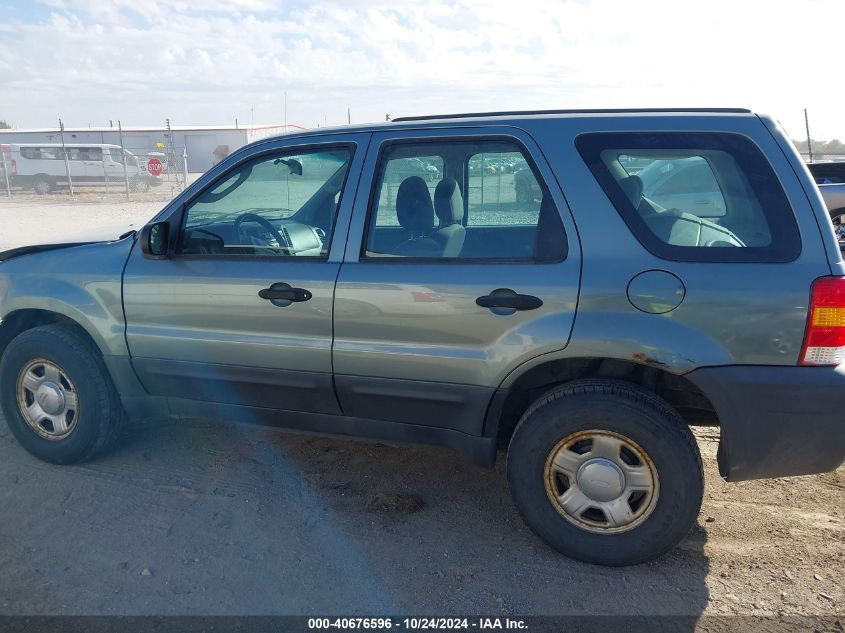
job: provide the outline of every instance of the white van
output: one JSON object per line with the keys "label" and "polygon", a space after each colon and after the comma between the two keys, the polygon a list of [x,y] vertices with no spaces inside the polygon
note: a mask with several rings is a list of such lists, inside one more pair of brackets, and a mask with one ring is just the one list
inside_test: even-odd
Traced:
{"label": "white van", "polygon": [[[130,152],[117,145],[103,144],[66,144],[69,172],[74,187],[91,186],[102,186],[106,184],[122,184],[124,180],[123,151],[126,161],[126,173],[129,179],[130,188],[134,191],[145,191],[149,188],[148,175],[139,168],[138,159]],[[60,187],[68,187],[67,173],[61,144],[11,144],[9,155],[11,162],[10,173],[12,186],[30,188],[40,194],[46,194]]]}

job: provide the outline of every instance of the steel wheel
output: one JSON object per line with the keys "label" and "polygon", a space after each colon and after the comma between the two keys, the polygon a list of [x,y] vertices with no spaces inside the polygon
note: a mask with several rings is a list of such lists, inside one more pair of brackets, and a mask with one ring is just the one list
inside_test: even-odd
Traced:
{"label": "steel wheel", "polygon": [[17,400],[22,416],[31,429],[44,438],[50,440],[62,440],[73,432],[79,417],[79,402],[76,388],[65,372],[55,363],[42,359],[36,359],[27,364],[20,372],[17,384]]}
{"label": "steel wheel", "polygon": [[49,180],[43,178],[39,178],[34,184],[34,190],[37,194],[42,195],[48,194],[52,191],[53,187]]}
{"label": "steel wheel", "polygon": [[559,442],[550,452],[545,465],[545,482],[547,495],[557,511],[567,520],[583,530],[594,533],[616,533],[630,530],[645,521],[654,510],[659,492],[659,482],[656,468],[646,452],[636,443],[623,435],[601,430],[587,430],[571,434]]}

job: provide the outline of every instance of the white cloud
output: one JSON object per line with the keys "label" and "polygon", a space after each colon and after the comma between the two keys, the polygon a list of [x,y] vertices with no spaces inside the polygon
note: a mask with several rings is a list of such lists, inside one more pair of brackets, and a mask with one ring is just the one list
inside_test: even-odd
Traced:
{"label": "white cloud", "polygon": [[348,104],[355,120],[381,120],[385,114],[564,107],[747,106],[777,115],[794,137],[803,134],[803,107],[810,108],[815,137],[845,137],[845,119],[839,113],[845,90],[838,79],[841,27],[845,20],[845,4],[838,0],[813,0],[801,3],[715,0],[694,3],[677,0],[567,2],[544,0],[449,2],[443,0],[304,3],[296,7],[270,0],[205,0],[199,13],[192,2],[44,0],[53,10],[49,17],[35,20],[13,13],[0,44],[0,116],[22,126],[49,125],[60,112],[70,125],[101,124],[114,117],[130,124],[159,123],[165,116],[181,123],[208,123],[247,120],[254,105],[256,122],[277,122],[283,117],[283,91],[288,92],[289,120],[306,125],[344,122]]}

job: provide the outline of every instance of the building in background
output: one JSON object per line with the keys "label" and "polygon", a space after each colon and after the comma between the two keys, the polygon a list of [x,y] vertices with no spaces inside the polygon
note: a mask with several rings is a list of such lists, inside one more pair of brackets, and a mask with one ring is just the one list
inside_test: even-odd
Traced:
{"label": "building in background", "polygon": [[[149,154],[163,152],[165,148],[172,147],[176,156],[181,157],[183,148],[187,154],[187,170],[192,173],[204,172],[231,153],[246,144],[267,137],[303,129],[296,125],[274,125],[232,126],[171,126],[172,139],[167,138],[168,131],[166,127],[123,127],[123,147],[139,157],[145,157]],[[120,145],[119,128],[115,127],[64,128],[64,141],[68,146],[75,143]],[[19,129],[0,130],[0,143],[60,143],[59,129],[55,128]]]}

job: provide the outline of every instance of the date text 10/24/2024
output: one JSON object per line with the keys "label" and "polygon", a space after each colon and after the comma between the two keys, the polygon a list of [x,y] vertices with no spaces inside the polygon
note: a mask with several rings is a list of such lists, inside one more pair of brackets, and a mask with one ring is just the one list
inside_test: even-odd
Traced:
{"label": "date text 10/24/2024", "polygon": [[367,630],[474,630],[524,630],[528,628],[527,623],[521,619],[491,617],[463,618],[414,617],[408,618],[396,618],[383,617],[379,618],[308,618],[308,629],[315,630],[345,629],[350,630],[362,629]]}

